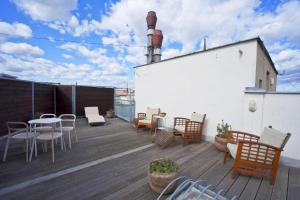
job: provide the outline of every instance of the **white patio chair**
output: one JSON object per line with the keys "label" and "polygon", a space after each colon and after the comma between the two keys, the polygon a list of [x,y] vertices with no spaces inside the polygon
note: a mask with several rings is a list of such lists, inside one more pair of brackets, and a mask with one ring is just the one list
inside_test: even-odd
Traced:
{"label": "white patio chair", "polygon": [[10,142],[10,140],[25,140],[26,162],[28,162],[28,146],[32,146],[29,144],[31,143],[33,138],[34,138],[34,134],[30,132],[29,128],[27,124],[23,122],[7,122],[8,134],[4,152],[3,161],[4,163],[6,160],[7,154]]}
{"label": "white patio chair", "polygon": [[71,150],[71,134],[72,130],[75,134],[75,138],[77,143],[78,141],[77,134],[75,126],[76,116],[73,114],[63,114],[58,117],[62,120],[62,128],[63,134],[68,133],[69,141],[69,147]]}
{"label": "white patio chair", "polygon": [[[36,126],[35,129],[36,131],[40,132],[51,131],[52,129],[52,127],[51,126],[39,125],[40,126]],[[40,117],[40,119],[45,118],[56,118],[56,115],[55,114],[45,113],[47,114],[42,114]]]}
{"label": "white patio chair", "polygon": [[[62,124],[63,123],[59,122],[59,125],[56,129],[55,126],[51,127],[53,129],[47,132],[44,132],[41,134],[36,135],[35,139],[34,137],[34,141],[36,145],[36,141],[40,141],[44,142],[51,141],[52,156],[52,160],[53,164],[55,160],[54,151],[55,153],[54,145],[54,141],[58,139],[60,139],[61,146],[61,150],[64,150],[65,144],[64,144],[62,128]],[[32,150],[30,156],[29,160],[31,163],[32,157],[32,152],[33,152]]]}

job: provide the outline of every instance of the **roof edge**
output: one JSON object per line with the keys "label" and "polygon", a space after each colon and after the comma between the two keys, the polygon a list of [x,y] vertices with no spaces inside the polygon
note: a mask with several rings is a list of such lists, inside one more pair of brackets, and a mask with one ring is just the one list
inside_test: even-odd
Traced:
{"label": "roof edge", "polygon": [[147,64],[147,63],[142,65],[138,65],[132,68],[137,68],[150,65],[167,61],[175,59],[192,55],[194,55],[214,50],[231,46],[235,45],[249,42],[253,41],[257,41],[260,46],[262,49],[264,53],[267,57],[269,61],[270,62],[272,67],[275,71],[276,74],[278,74],[278,71],[277,71],[273,62],[263,42],[259,36],[257,37],[252,38],[244,40],[243,40],[236,42],[223,45],[211,48],[204,50],[194,52],[177,56],[159,61],[160,62],[151,63]]}

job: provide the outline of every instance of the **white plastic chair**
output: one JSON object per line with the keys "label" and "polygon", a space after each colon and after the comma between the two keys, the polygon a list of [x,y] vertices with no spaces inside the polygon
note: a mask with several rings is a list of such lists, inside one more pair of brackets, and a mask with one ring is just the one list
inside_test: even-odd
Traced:
{"label": "white plastic chair", "polygon": [[[42,126],[37,126],[36,125],[35,130],[39,132],[51,131],[52,129],[52,127],[50,126],[40,125]],[[40,119],[45,118],[56,118],[56,115],[55,114],[45,113],[47,114],[42,114],[40,117]]]}
{"label": "white plastic chair", "polygon": [[26,144],[25,148],[26,154],[26,162],[28,162],[28,148],[30,145],[31,141],[34,137],[34,133],[31,133],[27,124],[23,122],[7,122],[8,134],[7,141],[5,147],[4,155],[3,158],[3,162],[7,161],[6,160],[8,150],[9,146],[10,140],[25,140]]}
{"label": "white plastic chair", "polygon": [[[36,142],[37,141],[42,141],[44,142],[51,141],[52,156],[52,160],[53,164],[55,160],[54,151],[55,151],[54,146],[54,141],[60,138],[61,142],[61,150],[64,150],[64,144],[62,128],[62,123],[60,122],[59,121],[59,125],[56,129],[55,126],[51,127],[52,130],[51,130],[47,132],[43,132],[42,134],[37,134],[34,139],[34,142],[37,147]],[[32,149],[31,152],[29,160],[31,163],[32,157],[32,151],[33,153]],[[37,148],[36,146],[35,148]]]}
{"label": "white plastic chair", "polygon": [[73,114],[63,114],[58,117],[62,120],[62,128],[63,134],[68,133],[69,141],[69,147],[71,150],[71,134],[72,130],[75,134],[75,138],[77,143],[78,141],[77,134],[75,126],[76,116]]}

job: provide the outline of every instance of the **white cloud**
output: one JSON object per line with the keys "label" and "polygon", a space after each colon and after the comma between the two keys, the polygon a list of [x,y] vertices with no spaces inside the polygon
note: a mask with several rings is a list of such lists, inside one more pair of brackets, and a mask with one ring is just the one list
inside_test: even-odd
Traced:
{"label": "white cloud", "polygon": [[169,48],[170,49],[166,49],[163,54],[162,57],[162,59],[165,59],[174,57],[180,55],[181,53],[179,49]]}
{"label": "white cloud", "polygon": [[70,0],[66,1],[56,0],[45,1],[35,0],[11,0],[17,7],[19,9],[29,16],[33,19],[35,20],[46,21],[53,21],[58,20],[62,21],[67,20],[72,16],[71,11],[75,10],[77,7],[77,0]]}
{"label": "white cloud", "polygon": [[125,86],[128,81],[128,77],[123,75],[106,74],[101,68],[96,68],[91,65],[87,64],[61,63],[54,62],[50,60],[42,58],[38,58],[27,56],[17,57],[10,55],[0,53],[0,72],[5,73],[16,76],[20,79],[28,80],[54,82],[58,82],[64,84],[75,84],[75,82],[81,85],[109,86]]}
{"label": "white cloud", "polygon": [[85,57],[89,62],[93,64],[97,64],[102,69],[104,74],[108,75],[109,74],[122,74],[124,75],[127,71],[127,70],[124,66],[120,64],[116,58],[114,57],[107,56],[106,51],[106,49],[100,48],[90,49],[85,46],[79,44],[73,43],[66,43],[62,45],[59,47],[68,51],[72,51],[76,52],[81,56]]}
{"label": "white cloud", "polygon": [[1,44],[0,45],[0,51],[4,52],[5,53],[13,54],[28,55],[40,55],[44,54],[44,51],[38,47],[37,46],[33,46],[26,43],[18,43],[6,42]]}
{"label": "white cloud", "polygon": [[300,49],[285,49],[276,54],[272,55],[274,63],[275,63],[278,69],[280,69],[280,70],[293,68],[297,66],[300,66]]}
{"label": "white cloud", "polygon": [[70,59],[74,57],[68,54],[62,54],[62,56],[66,59]]}
{"label": "white cloud", "polygon": [[5,37],[19,37],[28,38],[32,37],[32,31],[30,27],[22,23],[14,23],[10,24],[6,22],[0,22],[0,32],[4,35],[0,35],[0,36]]}

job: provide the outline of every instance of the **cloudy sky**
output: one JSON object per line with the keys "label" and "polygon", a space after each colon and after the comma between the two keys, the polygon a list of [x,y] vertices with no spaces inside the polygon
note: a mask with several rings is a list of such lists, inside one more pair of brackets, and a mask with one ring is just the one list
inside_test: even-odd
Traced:
{"label": "cloudy sky", "polygon": [[66,84],[72,84],[76,83],[86,85],[111,86],[125,87],[127,85],[134,87],[133,79],[134,73],[132,68],[137,65],[145,63],[144,48],[146,41],[146,23],[145,18],[149,10],[156,11],[158,19],[157,28],[162,29],[164,36],[162,55],[162,59],[192,52],[202,49],[202,42],[203,36],[208,36],[207,43],[208,48],[254,37],[260,36],[264,42],[280,74],[278,78],[278,89],[288,91],[300,91],[300,1],[268,0],[262,1],[254,0],[143,0],[99,1],[95,0],[1,0],[0,5],[0,73],[4,73],[17,76],[21,79],[49,82],[58,82]]}

